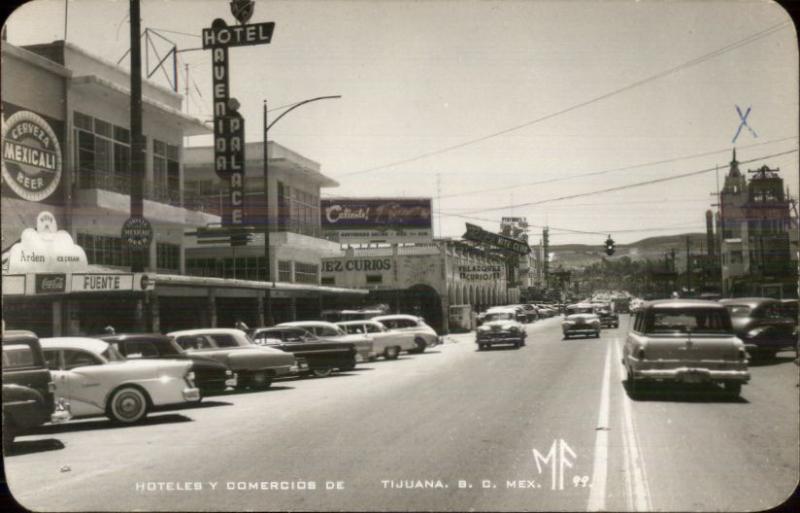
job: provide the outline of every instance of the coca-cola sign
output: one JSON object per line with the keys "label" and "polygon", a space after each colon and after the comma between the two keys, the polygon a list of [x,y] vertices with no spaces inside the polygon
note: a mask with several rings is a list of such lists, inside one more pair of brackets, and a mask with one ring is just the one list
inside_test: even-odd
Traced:
{"label": "coca-cola sign", "polygon": [[35,287],[36,293],[64,293],[66,289],[66,274],[62,273],[50,273],[48,274],[37,274],[35,280]]}
{"label": "coca-cola sign", "polygon": [[321,225],[327,237],[342,243],[397,242],[426,242],[432,240],[432,211],[430,198],[337,198],[337,199],[321,199]]}

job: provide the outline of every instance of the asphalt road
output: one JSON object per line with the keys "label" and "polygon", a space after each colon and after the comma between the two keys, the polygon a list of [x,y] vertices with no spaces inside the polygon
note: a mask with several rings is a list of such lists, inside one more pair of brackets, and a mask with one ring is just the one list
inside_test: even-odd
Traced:
{"label": "asphalt road", "polygon": [[423,354],[364,364],[354,371],[327,379],[281,379],[265,392],[231,393],[207,399],[198,407],[153,414],[143,425],[116,428],[103,418],[43,427],[37,434],[22,436],[5,460],[7,480],[16,499],[29,509],[55,511],[120,510],[525,510],[536,511],[627,510],[761,510],[782,503],[797,486],[799,455],[798,369],[791,353],[781,353],[776,361],[751,367],[752,379],[739,400],[730,400],[712,386],[653,388],[642,400],[632,401],[625,392],[619,350],[628,320],[623,316],[621,329],[604,330],[601,339],[562,340],[558,318],[529,324],[527,347],[476,352],[472,334],[449,336],[449,342]]}

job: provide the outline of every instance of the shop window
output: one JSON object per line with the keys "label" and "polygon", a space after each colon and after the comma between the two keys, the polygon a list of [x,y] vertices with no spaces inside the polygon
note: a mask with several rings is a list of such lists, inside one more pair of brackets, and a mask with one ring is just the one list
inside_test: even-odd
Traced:
{"label": "shop window", "polygon": [[321,280],[321,284],[323,285],[334,286],[335,284],[335,277],[322,277]]}
{"label": "shop window", "polygon": [[278,261],[278,281],[285,282],[292,282],[291,261]]}
{"label": "shop window", "polygon": [[318,284],[318,272],[319,266],[315,264],[308,264],[299,262],[295,262],[295,280],[297,283]]}
{"label": "shop window", "polygon": [[367,275],[366,278],[366,283],[369,284],[381,284],[382,282],[382,275]]}
{"label": "shop window", "polygon": [[165,243],[157,243],[157,258],[156,267],[160,269],[180,271],[180,245]]}

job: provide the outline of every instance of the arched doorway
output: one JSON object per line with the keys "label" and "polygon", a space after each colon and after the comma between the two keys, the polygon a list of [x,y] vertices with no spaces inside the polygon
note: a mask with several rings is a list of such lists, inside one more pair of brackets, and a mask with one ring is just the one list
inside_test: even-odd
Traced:
{"label": "arched doorway", "polygon": [[428,325],[435,329],[440,334],[446,332],[445,320],[442,314],[442,303],[441,298],[437,291],[428,285],[417,284],[403,291],[400,303],[400,312],[407,313],[423,317]]}

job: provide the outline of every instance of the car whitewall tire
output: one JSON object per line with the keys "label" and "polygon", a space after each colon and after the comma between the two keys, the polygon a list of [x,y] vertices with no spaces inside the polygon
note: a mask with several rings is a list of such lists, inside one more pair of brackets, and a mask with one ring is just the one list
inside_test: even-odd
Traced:
{"label": "car whitewall tire", "polygon": [[121,388],[114,392],[109,401],[108,408],[108,415],[113,420],[125,424],[129,424],[137,422],[146,416],[148,408],[148,400],[146,394],[141,390],[135,387],[128,386]]}

